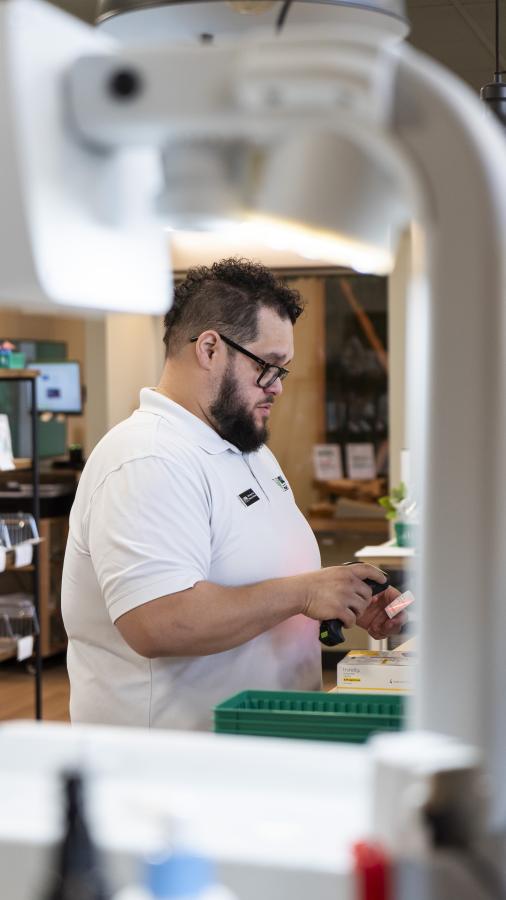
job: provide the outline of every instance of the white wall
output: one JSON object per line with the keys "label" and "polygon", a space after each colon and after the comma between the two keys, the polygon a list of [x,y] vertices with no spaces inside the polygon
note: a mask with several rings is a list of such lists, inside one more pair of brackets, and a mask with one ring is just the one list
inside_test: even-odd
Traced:
{"label": "white wall", "polygon": [[140,389],[145,386],[152,386],[158,383],[164,360],[163,321],[156,317],[138,315],[114,314],[95,321],[86,322],[86,356],[88,376],[87,430],[86,451],[87,455],[103,434],[116,424],[129,416],[138,405]]}
{"label": "white wall", "polygon": [[95,445],[107,430],[107,395],[108,397],[106,366],[106,324],[104,319],[91,320],[85,322],[85,356],[87,376],[86,380],[87,396],[85,410],[85,456],[87,457]]}
{"label": "white wall", "polygon": [[407,447],[407,426],[405,412],[405,389],[406,357],[405,353],[406,333],[406,297],[410,266],[411,242],[407,232],[401,239],[395,268],[388,281],[388,334],[389,356],[389,448],[390,456],[389,473],[391,486],[398,485],[401,479],[400,460],[401,450]]}

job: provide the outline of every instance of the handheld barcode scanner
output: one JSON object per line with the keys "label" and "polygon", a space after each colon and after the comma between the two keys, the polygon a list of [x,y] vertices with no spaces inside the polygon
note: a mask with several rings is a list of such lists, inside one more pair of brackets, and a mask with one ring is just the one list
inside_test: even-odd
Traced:
{"label": "handheld barcode scanner", "polygon": [[[326,646],[335,646],[338,644],[343,643],[345,639],[342,631],[343,623],[338,619],[334,619],[321,622],[319,636],[320,642]],[[390,584],[389,580],[381,584],[374,580],[366,578],[363,582],[371,587],[373,596],[383,592]]]}

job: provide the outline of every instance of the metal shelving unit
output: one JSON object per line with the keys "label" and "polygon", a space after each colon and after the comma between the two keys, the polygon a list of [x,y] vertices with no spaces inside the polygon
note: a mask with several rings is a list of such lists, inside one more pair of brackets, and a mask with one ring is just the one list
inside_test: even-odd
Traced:
{"label": "metal shelving unit", "polygon": [[[23,459],[18,461],[16,468],[31,468],[33,493],[32,508],[32,513],[38,529],[40,516],[39,473],[38,439],[37,428],[36,379],[38,372],[33,370],[0,369],[0,383],[5,382],[19,383],[24,381],[30,385],[31,403],[31,448],[32,454],[30,460]],[[19,571],[33,571],[33,601],[39,625],[39,634],[34,637],[35,673],[35,713],[36,719],[42,719],[42,662],[40,628],[39,564],[39,544],[33,544],[33,565],[20,568]],[[6,647],[0,655],[0,661],[17,656],[15,646],[10,650]],[[9,560],[5,571],[10,571],[13,567]]]}

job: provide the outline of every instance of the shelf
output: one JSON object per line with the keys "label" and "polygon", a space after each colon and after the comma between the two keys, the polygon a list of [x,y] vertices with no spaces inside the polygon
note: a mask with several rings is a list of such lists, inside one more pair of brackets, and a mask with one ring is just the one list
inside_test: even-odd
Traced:
{"label": "shelf", "polygon": [[320,492],[326,496],[334,496],[363,501],[368,502],[376,507],[378,498],[386,492],[386,481],[384,477],[379,476],[373,479],[352,479],[346,478],[330,480],[314,480],[313,485],[320,490]]}
{"label": "shelf", "polygon": [[[41,373],[35,369],[16,369],[0,368],[0,382],[9,382],[13,384],[24,382],[30,383],[30,391],[32,399],[30,414],[32,444],[31,449],[31,459],[20,459],[14,462],[14,471],[23,469],[30,470],[30,478],[32,485],[34,514],[39,521],[38,489],[39,471],[38,459],[39,455],[36,400],[35,393],[36,384],[35,380]],[[14,560],[14,553],[8,552],[5,558],[5,571],[15,571],[32,572],[33,590],[33,602],[39,622],[41,621],[41,600],[40,593],[41,579],[39,554],[35,553],[33,564],[17,567],[12,564]],[[35,719],[42,719],[42,666],[41,639],[39,634],[31,643],[29,656],[35,651]],[[27,645],[24,638],[17,642],[8,641],[3,647],[0,641],[0,660],[11,658],[24,658],[27,654]]]}
{"label": "shelf", "polygon": [[0,368],[0,380],[33,380],[40,374],[37,370],[15,369]]}
{"label": "shelf", "polygon": [[378,518],[362,516],[341,518],[309,515],[308,520],[309,525],[315,533],[327,532],[336,533],[369,533],[386,537],[388,534],[388,523],[382,518]]}
{"label": "shelf", "polygon": [[381,568],[409,569],[415,557],[415,552],[414,548],[398,548],[392,540],[385,543],[374,546],[365,546],[356,551],[355,557],[358,561],[371,564]]}
{"label": "shelf", "polygon": [[[17,566],[14,564],[15,556],[13,548],[6,551],[6,562],[5,569],[0,570],[0,575],[6,572],[12,572],[29,573],[35,571],[35,565],[31,563],[23,566]],[[32,540],[33,545],[39,546],[45,541],[44,537]]]}
{"label": "shelf", "polygon": [[17,659],[17,642],[14,640],[0,639],[0,662],[2,662],[11,659]]}
{"label": "shelf", "polygon": [[31,458],[14,458],[15,470],[19,471],[22,470],[32,470],[32,462]]}

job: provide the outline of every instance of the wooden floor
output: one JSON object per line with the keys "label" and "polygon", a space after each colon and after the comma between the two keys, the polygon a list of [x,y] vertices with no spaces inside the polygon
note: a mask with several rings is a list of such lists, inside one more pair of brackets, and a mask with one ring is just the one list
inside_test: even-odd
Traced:
{"label": "wooden floor", "polygon": [[[7,662],[0,665],[0,720],[25,719],[35,719],[35,680],[25,663],[17,663]],[[68,707],[69,701],[69,686],[64,655],[44,661],[42,682],[43,688],[42,701],[43,719],[50,721],[69,721]]]}

